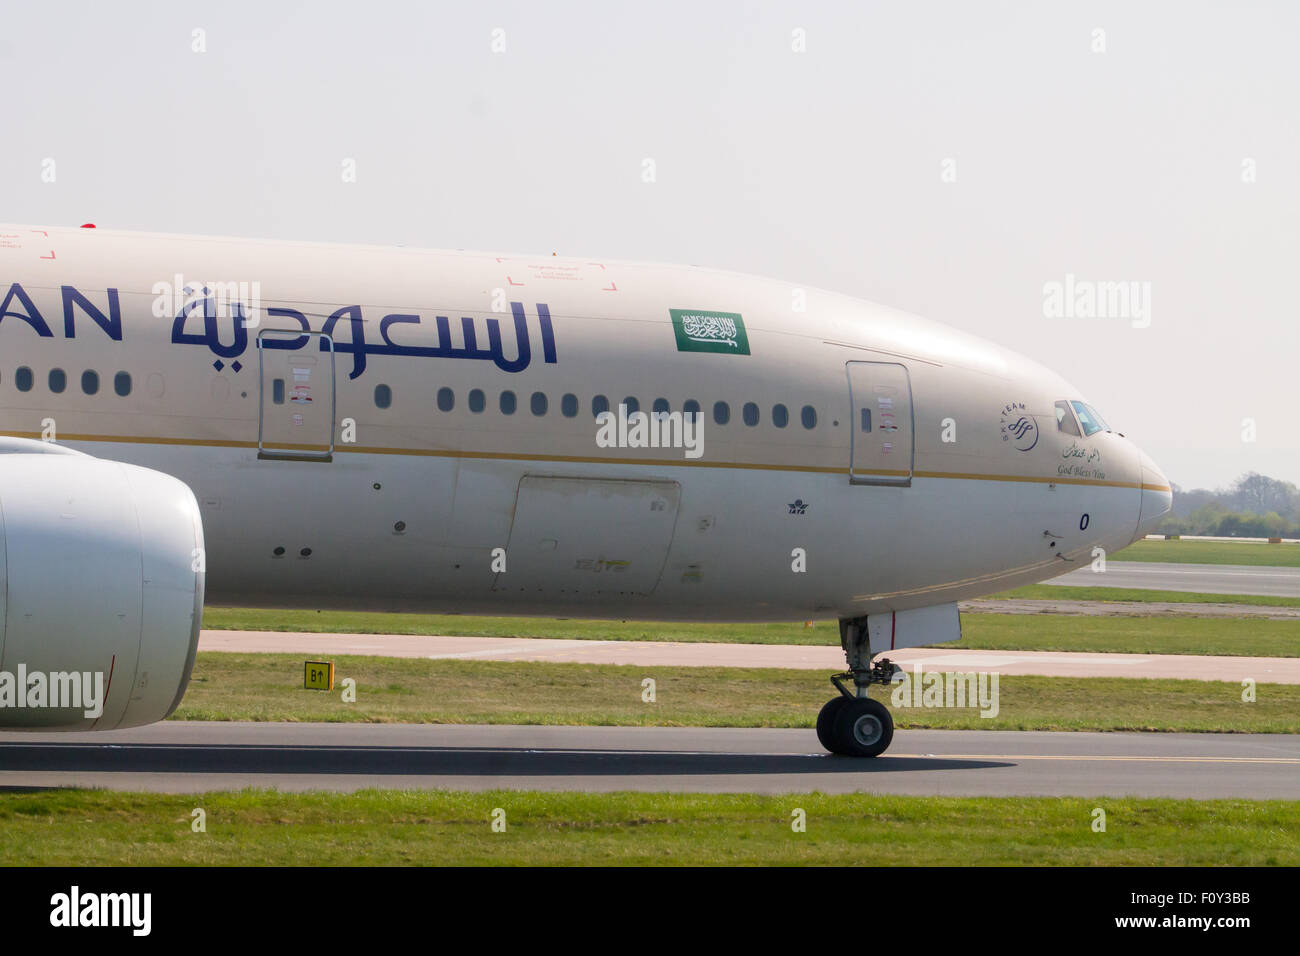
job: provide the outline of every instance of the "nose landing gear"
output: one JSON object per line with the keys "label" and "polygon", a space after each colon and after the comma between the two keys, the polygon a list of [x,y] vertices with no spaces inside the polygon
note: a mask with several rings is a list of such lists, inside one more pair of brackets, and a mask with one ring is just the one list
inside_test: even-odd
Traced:
{"label": "nose landing gear", "polygon": [[[866,618],[840,621],[841,639],[849,670],[829,678],[840,693],[822,707],[817,719],[817,735],[823,746],[832,753],[858,757],[874,757],[884,752],[891,743],[894,729],[891,715],[884,705],[867,696],[871,684],[890,684],[898,666],[883,658],[872,666]],[[854,692],[850,691],[842,682],[850,677],[854,682]]]}

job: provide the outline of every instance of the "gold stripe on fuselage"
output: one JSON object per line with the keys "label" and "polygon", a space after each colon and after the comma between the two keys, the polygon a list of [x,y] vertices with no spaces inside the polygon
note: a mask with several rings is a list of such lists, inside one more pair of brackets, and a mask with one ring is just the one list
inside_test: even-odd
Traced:
{"label": "gold stripe on fuselage", "polygon": [[[701,467],[705,468],[847,475],[847,468],[841,467],[784,465],[748,462],[717,462],[687,459],[675,460],[623,458],[583,456],[533,455],[520,453],[361,446],[335,447],[337,453],[451,458],[477,460],[505,460],[562,463],[603,464],[672,467]],[[966,473],[917,470],[913,472],[913,478],[1064,484],[1127,488],[1164,492],[1171,491],[1169,486],[1143,483],[1067,477]],[[77,434],[60,436],[60,441],[257,449],[258,442],[203,439]],[[262,447],[279,451],[321,451],[320,445],[273,444]],[[40,432],[11,432],[12,437],[42,439]],[[860,473],[895,477],[903,472],[865,471]]]}

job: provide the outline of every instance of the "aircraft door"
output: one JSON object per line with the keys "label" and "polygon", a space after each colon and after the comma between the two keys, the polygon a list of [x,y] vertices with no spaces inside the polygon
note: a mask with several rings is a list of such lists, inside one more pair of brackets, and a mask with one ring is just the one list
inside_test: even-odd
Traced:
{"label": "aircraft door", "polygon": [[852,411],[851,428],[850,479],[852,483],[909,486],[912,478],[914,431],[910,381],[906,367],[897,363],[865,362],[846,362]]}
{"label": "aircraft door", "polygon": [[[331,337],[322,333],[299,330],[262,329],[257,336],[260,389],[258,458],[263,459],[330,461],[333,453],[336,396],[335,379],[335,353]],[[321,350],[310,349],[310,343],[318,338],[321,343]]]}

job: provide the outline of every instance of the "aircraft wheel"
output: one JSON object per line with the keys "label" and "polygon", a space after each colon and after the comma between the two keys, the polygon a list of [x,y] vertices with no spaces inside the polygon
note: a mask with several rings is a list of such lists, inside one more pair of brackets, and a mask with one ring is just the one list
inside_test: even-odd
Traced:
{"label": "aircraft wheel", "polygon": [[833,753],[838,752],[835,742],[834,731],[836,717],[844,705],[849,702],[849,698],[842,695],[837,695],[822,707],[817,717],[816,728],[819,741],[824,748]]}
{"label": "aircraft wheel", "polygon": [[832,734],[835,752],[855,757],[874,757],[884,752],[892,742],[893,726],[892,716],[884,705],[870,698],[857,698],[850,700],[846,698],[844,705],[837,710],[832,727]]}

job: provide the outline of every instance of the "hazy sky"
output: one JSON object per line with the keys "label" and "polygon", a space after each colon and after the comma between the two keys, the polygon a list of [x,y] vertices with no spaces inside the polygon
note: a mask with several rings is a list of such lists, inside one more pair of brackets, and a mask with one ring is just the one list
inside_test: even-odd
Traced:
{"label": "hazy sky", "polygon": [[[1248,469],[1300,483],[1300,307],[1296,292],[1300,243],[1300,4],[1270,3],[715,3],[239,3],[7,3],[1,12],[0,221],[433,246],[696,263],[762,274],[848,293],[926,315],[1014,348],[1064,373],[1116,428],[1138,441],[1183,487],[1222,485]],[[1075,281],[1150,283],[1150,318],[1047,318],[1044,283]],[[356,160],[356,182],[343,182],[343,160]],[[45,159],[55,159],[55,182],[41,180]],[[1243,442],[1243,419],[1254,420],[1256,440]],[[198,28],[207,52],[193,52]]]}

